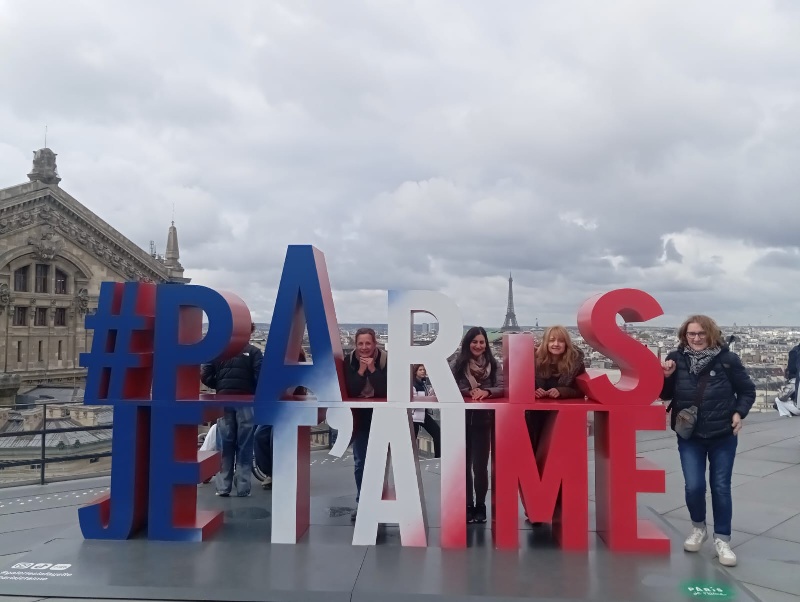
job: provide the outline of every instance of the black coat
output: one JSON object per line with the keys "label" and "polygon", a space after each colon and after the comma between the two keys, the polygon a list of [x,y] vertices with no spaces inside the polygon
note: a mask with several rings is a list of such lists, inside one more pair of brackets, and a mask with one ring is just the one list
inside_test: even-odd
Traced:
{"label": "black coat", "polygon": [[[366,371],[363,376],[358,374],[360,363],[356,351],[351,352],[345,359],[345,380],[348,397],[352,399],[358,398],[366,385],[368,380],[373,388],[375,398],[387,398],[387,368],[388,354],[385,350],[379,349],[377,354],[374,372]],[[372,408],[352,408],[354,423],[354,431],[370,429],[373,412]]]}
{"label": "black coat", "polygon": [[240,394],[251,394],[255,392],[264,354],[256,347],[248,344],[239,354],[229,359],[221,361],[217,360],[209,364],[204,364],[201,369],[201,380],[203,384],[219,393]]}
{"label": "black coat", "polygon": [[[738,356],[724,346],[722,350],[700,373],[713,372],[709,377],[698,412],[698,418],[693,437],[708,439],[730,435],[732,431],[731,421],[734,413],[738,412],[744,420],[755,400],[755,386],[747,373]],[[677,413],[693,405],[700,376],[689,373],[689,361],[681,348],[668,354],[665,360],[673,360],[676,364],[675,372],[665,379],[660,397],[664,400],[671,400],[671,424],[674,431]]]}
{"label": "black coat", "polygon": [[785,379],[797,378],[800,367],[800,344],[791,349],[789,353],[787,367],[785,371]]}
{"label": "black coat", "polygon": [[795,380],[795,387],[794,394],[791,398],[797,402],[798,396],[798,390],[800,390],[800,378],[798,373],[800,372],[800,344],[790,350],[785,376],[787,380],[794,378]]}

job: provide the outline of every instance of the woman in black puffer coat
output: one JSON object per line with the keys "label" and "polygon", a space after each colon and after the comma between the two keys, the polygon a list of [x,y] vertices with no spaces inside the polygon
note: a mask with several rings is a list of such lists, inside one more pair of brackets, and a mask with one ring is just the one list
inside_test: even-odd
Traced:
{"label": "woman in black puffer coat", "polygon": [[755,387],[739,358],[724,345],[721,331],[713,319],[703,315],[695,315],[687,319],[679,329],[679,348],[668,355],[662,364],[665,380],[660,399],[670,400],[671,422],[674,431],[678,413],[698,403],[696,426],[688,438],[678,437],[678,446],[685,483],[686,502],[693,525],[692,531],[684,542],[684,550],[697,553],[708,536],[706,526],[706,465],[710,470],[710,481],[714,519],[714,543],[720,563],[726,566],[736,566],[737,559],[730,547],[732,512],[731,479],[739,434],[743,421],[755,400]]}

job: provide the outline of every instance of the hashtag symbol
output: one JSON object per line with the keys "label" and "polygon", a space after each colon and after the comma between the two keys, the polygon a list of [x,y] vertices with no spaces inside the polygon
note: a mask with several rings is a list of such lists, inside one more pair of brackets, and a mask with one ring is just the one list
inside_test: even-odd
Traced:
{"label": "hashtag symbol", "polygon": [[88,369],[84,399],[84,404],[105,404],[112,405],[119,400],[136,400],[149,399],[152,382],[153,333],[155,309],[155,284],[135,283],[102,282],[96,313],[85,318],[86,328],[94,331],[91,352],[80,354],[80,365]]}

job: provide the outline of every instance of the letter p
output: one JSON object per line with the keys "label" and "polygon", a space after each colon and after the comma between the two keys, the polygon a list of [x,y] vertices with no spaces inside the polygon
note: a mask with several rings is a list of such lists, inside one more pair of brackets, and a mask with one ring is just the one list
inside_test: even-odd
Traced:
{"label": "letter p", "polygon": [[[158,286],[156,300],[156,320],[154,338],[153,371],[153,399],[155,403],[180,399],[197,399],[199,392],[198,365],[221,357],[230,357],[239,352],[249,340],[251,320],[249,309],[241,298],[231,292],[219,292],[203,286],[165,284]],[[208,332],[202,337],[202,318],[204,311],[208,319]]]}

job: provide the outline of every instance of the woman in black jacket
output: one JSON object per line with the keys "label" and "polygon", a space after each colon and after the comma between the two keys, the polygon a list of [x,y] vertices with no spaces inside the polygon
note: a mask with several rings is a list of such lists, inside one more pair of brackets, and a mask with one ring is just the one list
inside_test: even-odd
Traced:
{"label": "woman in black jacket", "polygon": [[[499,373],[499,367],[489,347],[486,331],[480,327],[471,327],[464,336],[459,354],[451,365],[451,369],[463,396],[477,402],[490,398],[502,396],[502,379]],[[491,446],[491,437],[494,419],[493,410],[466,410],[467,512],[467,523],[485,523],[487,519],[485,502],[488,489],[488,464]]]}
{"label": "woman in black jacket", "polygon": [[668,355],[662,364],[665,380],[660,399],[672,401],[670,405],[672,429],[676,430],[676,420],[679,412],[697,406],[696,424],[693,431],[678,436],[678,446],[685,483],[686,503],[694,527],[684,543],[685,551],[698,552],[708,537],[706,526],[706,465],[710,467],[710,480],[714,525],[714,543],[720,564],[735,567],[737,559],[730,547],[732,512],[731,479],[739,434],[743,421],[755,400],[755,387],[739,358],[725,346],[720,329],[709,316],[695,315],[688,318],[679,329],[679,348]]}

